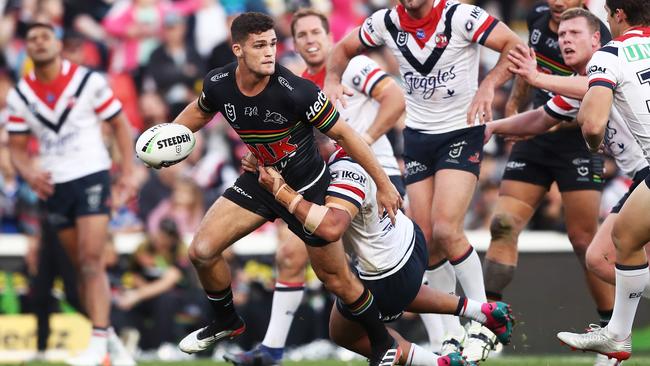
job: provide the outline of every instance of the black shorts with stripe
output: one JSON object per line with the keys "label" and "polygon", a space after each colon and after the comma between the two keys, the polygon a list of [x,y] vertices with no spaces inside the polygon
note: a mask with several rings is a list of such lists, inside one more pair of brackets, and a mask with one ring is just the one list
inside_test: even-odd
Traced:
{"label": "black shorts with stripe", "polygon": [[[224,192],[223,196],[241,207],[261,216],[270,221],[280,218],[286,222],[290,230],[308,245],[317,247],[325,245],[329,243],[317,236],[306,233],[302,224],[296,217],[288,212],[281,204],[277,202],[272,194],[259,185],[258,180],[258,175],[248,172],[244,172],[236,181],[233,185]],[[323,171],[313,183],[305,190],[300,192],[306,200],[320,205],[324,205],[327,188],[330,182],[330,175],[324,163],[323,164]]]}

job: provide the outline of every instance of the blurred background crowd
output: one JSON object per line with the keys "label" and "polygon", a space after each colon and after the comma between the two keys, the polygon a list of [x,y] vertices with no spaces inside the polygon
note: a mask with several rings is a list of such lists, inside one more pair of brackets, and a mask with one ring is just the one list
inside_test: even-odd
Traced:
{"label": "blurred background crowd", "polygon": [[[23,39],[26,25],[34,21],[53,24],[63,41],[65,58],[105,73],[131,124],[134,138],[151,125],[171,121],[200,92],[204,73],[236,60],[230,49],[229,24],[240,12],[257,11],[272,14],[277,21],[278,61],[299,75],[305,67],[293,48],[289,26],[292,12],[301,7],[311,6],[328,13],[334,39],[338,40],[376,9],[394,5],[396,0],[26,0],[0,0],[0,198],[0,234],[20,233],[30,238],[30,244],[23,266],[17,271],[0,270],[0,313],[35,313],[39,315],[39,350],[46,348],[47,316],[50,311],[73,312],[78,306],[72,272],[50,228],[44,225],[36,196],[12,168],[6,147],[7,137],[1,126],[6,117],[2,115],[7,92],[32,66],[25,54]],[[186,239],[196,228],[207,208],[237,177],[246,148],[219,115],[198,134],[198,146],[187,160],[170,168],[154,171],[139,165],[140,194],[122,207],[112,207],[111,234],[144,233],[144,241],[131,253],[122,253],[110,244],[108,256],[113,294],[113,324],[124,334],[132,334],[131,348],[159,355],[202,319],[210,315],[185,253]],[[233,263],[236,300],[250,329],[238,342],[246,349],[262,338],[268,318],[271,299],[273,282],[273,254],[256,254],[252,249],[245,254],[232,253],[229,259]],[[486,229],[498,194],[499,184],[511,142],[493,139],[486,148],[479,186],[466,220],[466,229],[477,230]],[[288,345],[304,344],[327,337],[327,316],[331,299],[322,290],[312,274],[312,284],[296,319]],[[480,0],[474,1],[526,37],[525,16],[536,0]],[[529,230],[564,230],[559,192],[553,187],[530,225]],[[630,184],[617,174],[615,164],[607,163],[608,186],[603,196],[603,215]],[[509,92],[507,84],[495,97],[494,116],[501,117]],[[490,69],[496,60],[494,54],[484,53],[481,73]],[[399,160],[401,150],[400,131],[391,131],[391,138]],[[385,59],[387,70],[400,80],[394,60]],[[274,236],[275,228],[270,224],[260,229]],[[408,326],[410,332],[423,332],[416,326]],[[35,143],[29,148],[36,154]]]}

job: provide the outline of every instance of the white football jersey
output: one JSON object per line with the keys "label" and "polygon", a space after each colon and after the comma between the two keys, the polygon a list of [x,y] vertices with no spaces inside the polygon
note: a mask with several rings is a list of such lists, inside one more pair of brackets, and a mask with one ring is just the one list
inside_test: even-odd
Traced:
{"label": "white football jersey", "polygon": [[614,93],[614,105],[629,127],[634,137],[641,147],[646,159],[650,159],[650,27],[646,28],[634,28],[609,43],[594,54],[587,67],[590,87],[603,86],[612,89]]}
{"label": "white football jersey", "polygon": [[[620,114],[614,106],[610,112],[610,116],[605,133],[604,144],[609,153],[613,156],[619,169],[628,176],[633,178],[636,173],[648,166],[648,162],[645,159],[641,148],[634,138],[632,133]],[[577,117],[581,103],[579,100],[559,95],[556,95],[545,104],[544,108],[547,113],[557,119],[568,121],[574,121]]]}
{"label": "white football jersey", "polygon": [[466,113],[478,87],[479,56],[479,43],[483,45],[498,21],[480,7],[460,3],[454,0],[436,0],[434,7],[445,6],[433,33],[428,35],[425,29],[418,29],[415,35],[405,31],[401,25],[397,7],[377,11],[364,21],[359,36],[363,44],[369,47],[387,46],[399,62],[406,98],[406,125],[424,133],[437,134],[466,128]]}
{"label": "white football jersey", "polygon": [[[339,112],[342,118],[355,130],[360,133],[364,133],[370,127],[376,116],[379,109],[379,103],[371,97],[371,93],[378,82],[385,78],[390,76],[380,68],[378,64],[367,56],[360,55],[353,58],[348,65],[342,77],[342,83],[346,86],[354,91],[353,95],[346,98],[347,107],[343,108],[339,105]],[[392,176],[401,175],[401,173],[390,142],[386,136],[384,134],[370,146],[387,175]]]}
{"label": "white football jersey", "polygon": [[42,169],[51,172],[53,183],[64,183],[100,171],[110,169],[111,161],[102,136],[101,121],[110,119],[121,111],[121,104],[114,96],[105,79],[97,73],[63,60],[61,73],[54,82],[56,86],[43,84],[36,79],[33,72],[21,79],[8,95],[7,102],[9,113],[7,127],[8,133],[32,133],[38,138],[39,146],[40,162]]}
{"label": "white football jersey", "polygon": [[340,148],[330,159],[329,169],[332,178],[326,195],[343,199],[355,205],[359,210],[342,238],[346,252],[356,255],[355,265],[361,279],[376,280],[389,276],[403,267],[410,257],[415,244],[415,234],[413,222],[400,211],[397,212],[395,225],[392,224],[390,218],[386,215],[380,218],[378,212],[378,205],[376,199],[377,188],[374,182],[361,166],[350,159]]}

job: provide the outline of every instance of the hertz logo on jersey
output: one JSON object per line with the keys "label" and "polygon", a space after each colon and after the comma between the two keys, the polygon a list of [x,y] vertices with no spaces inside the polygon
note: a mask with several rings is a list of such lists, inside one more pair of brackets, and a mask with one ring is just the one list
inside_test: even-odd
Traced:
{"label": "hertz logo on jersey", "polygon": [[310,121],[316,117],[316,116],[321,110],[325,104],[327,100],[327,98],[321,90],[318,95],[318,98],[309,109],[306,114],[306,118]]}

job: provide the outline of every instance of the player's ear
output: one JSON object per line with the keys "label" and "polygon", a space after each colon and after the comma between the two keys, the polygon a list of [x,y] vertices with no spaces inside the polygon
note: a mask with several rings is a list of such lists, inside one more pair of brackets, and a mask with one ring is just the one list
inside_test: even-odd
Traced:
{"label": "player's ear", "polygon": [[232,46],[232,51],[234,55],[238,58],[241,58],[243,55],[243,51],[240,43],[233,43]]}

